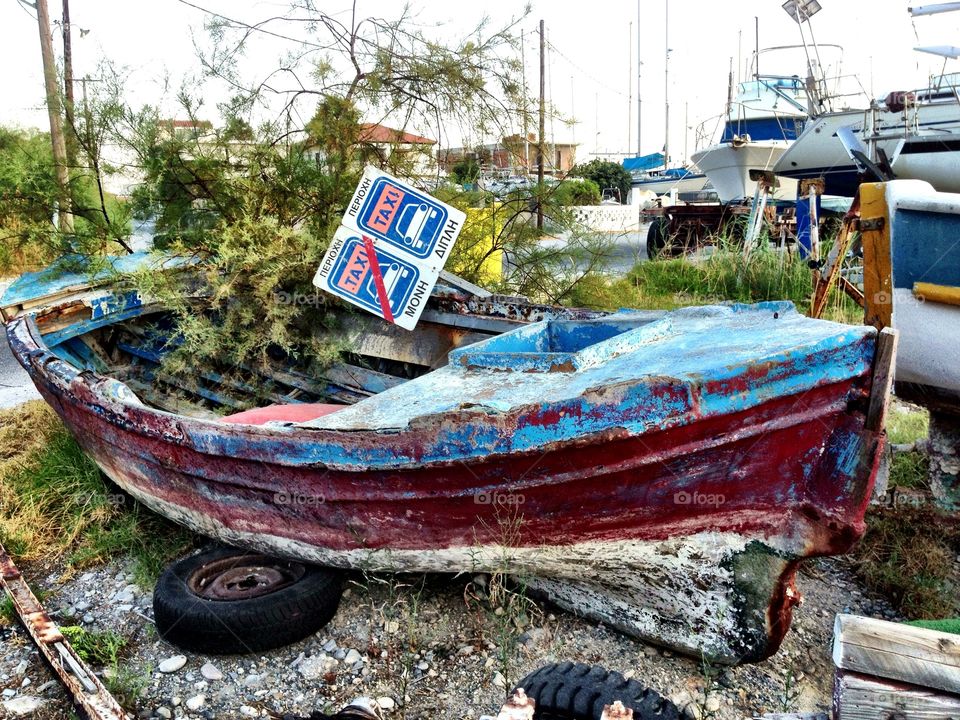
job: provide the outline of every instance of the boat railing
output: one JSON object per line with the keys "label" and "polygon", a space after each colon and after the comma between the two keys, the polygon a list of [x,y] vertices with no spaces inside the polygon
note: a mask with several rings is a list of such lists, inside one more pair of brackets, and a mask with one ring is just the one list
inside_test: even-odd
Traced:
{"label": "boat railing", "polygon": [[[754,109],[752,105],[745,103],[732,102],[728,111],[708,118],[697,125],[695,137],[695,152],[714,145],[723,134],[727,122],[741,123],[747,120],[745,110]],[[791,123],[797,121],[797,115],[770,110],[770,117],[775,118],[782,129],[787,122]]]}

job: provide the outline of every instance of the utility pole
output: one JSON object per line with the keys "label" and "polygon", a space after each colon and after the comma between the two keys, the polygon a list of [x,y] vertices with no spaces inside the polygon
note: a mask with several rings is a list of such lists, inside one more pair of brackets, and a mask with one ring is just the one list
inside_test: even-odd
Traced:
{"label": "utility pole", "polygon": [[669,0],[665,0],[665,111],[664,154],[664,167],[668,167],[670,159],[669,148],[669,118],[670,114],[669,101],[669,57],[670,53],[669,42]]}
{"label": "utility pole", "polygon": [[539,26],[540,44],[540,82],[539,113],[538,156],[538,166],[537,170],[538,184],[537,221],[537,229],[542,230],[544,217],[542,205],[542,194],[544,178],[544,157],[545,149],[544,145],[545,127],[545,22],[541,19]]}
{"label": "utility pole", "polygon": [[525,174],[528,178],[530,172],[529,151],[528,106],[528,99],[525,66],[525,38],[524,31],[521,29],[521,59],[523,94],[523,102],[522,117],[524,149],[524,166]]}
{"label": "utility pole", "polygon": [[65,234],[73,234],[74,226],[71,205],[66,151],[60,115],[60,97],[55,66],[47,0],[36,0],[46,95],[53,155],[59,189],[59,230]]}
{"label": "utility pole", "polygon": [[77,138],[74,113],[74,98],[71,29],[69,10],[69,0],[62,0],[62,36],[64,60],[64,87],[66,128],[65,135],[65,142],[68,171],[76,168],[77,160]]}

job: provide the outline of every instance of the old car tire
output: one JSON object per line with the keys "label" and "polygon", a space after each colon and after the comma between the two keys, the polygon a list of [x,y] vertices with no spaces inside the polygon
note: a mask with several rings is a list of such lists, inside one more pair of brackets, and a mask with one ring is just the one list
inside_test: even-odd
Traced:
{"label": "old car tire", "polygon": [[536,702],[534,719],[539,720],[600,720],[604,707],[619,699],[626,707],[633,709],[635,720],[679,720],[680,711],[675,704],[652,689],[645,688],[635,680],[628,680],[618,672],[607,670],[600,666],[591,666],[579,663],[566,662],[545,666],[533,672],[517,684]]}
{"label": "old car tire", "polygon": [[175,562],[163,572],[156,585],[153,602],[157,630],[164,639],[184,649],[211,654],[234,654],[256,652],[279,647],[298,641],[322,628],[336,613],[343,590],[343,575],[341,571],[271,557],[243,550],[222,547],[196,554]]}
{"label": "old car tire", "polygon": [[666,227],[666,223],[660,219],[655,219],[651,224],[648,230],[646,245],[648,260],[655,260],[661,257],[668,242]]}

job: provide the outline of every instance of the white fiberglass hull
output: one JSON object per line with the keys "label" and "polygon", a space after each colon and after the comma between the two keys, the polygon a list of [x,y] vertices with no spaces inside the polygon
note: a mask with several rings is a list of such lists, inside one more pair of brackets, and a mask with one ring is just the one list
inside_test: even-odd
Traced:
{"label": "white fiberglass hull", "polygon": [[[717,144],[696,153],[692,157],[698,168],[705,173],[714,187],[721,202],[726,203],[752,197],[756,190],[757,182],[750,179],[750,170],[770,171],[787,149],[790,143],[782,140],[768,140],[766,141],[726,142]],[[796,196],[797,180],[781,178],[778,189],[772,194],[775,199],[793,200]]]}
{"label": "white fiberglass hull", "polygon": [[[960,192],[960,156],[955,152],[897,153],[906,138],[914,140],[937,137],[960,142],[960,103],[953,101],[921,105],[916,109],[915,120],[905,120],[904,113],[879,112],[877,118],[877,147],[886,153],[898,178],[926,180],[941,192]],[[826,181],[826,194],[853,196],[859,183],[857,168],[836,133],[841,127],[852,127],[860,139],[865,142],[863,130],[866,118],[864,110],[849,110],[825,115],[809,122],[801,135],[780,158],[773,169],[776,174],[797,179],[821,177]]]}
{"label": "white fiberglass hull", "polygon": [[897,150],[892,159],[892,169],[898,179],[918,179],[927,181],[935,188],[942,192],[960,193],[960,132],[953,135],[922,136],[899,142]]}
{"label": "white fiberglass hull", "polygon": [[678,193],[693,193],[706,192],[711,190],[710,182],[705,175],[697,174],[691,174],[681,179],[672,178],[648,179],[632,182],[632,189],[640,191],[649,191],[659,195],[665,195],[676,189]]}
{"label": "white fiberglass hull", "polygon": [[896,380],[944,389],[960,394],[960,368],[957,364],[957,350],[960,346],[960,307],[918,300],[909,288],[895,288],[893,292],[893,325],[901,334],[896,364]]}

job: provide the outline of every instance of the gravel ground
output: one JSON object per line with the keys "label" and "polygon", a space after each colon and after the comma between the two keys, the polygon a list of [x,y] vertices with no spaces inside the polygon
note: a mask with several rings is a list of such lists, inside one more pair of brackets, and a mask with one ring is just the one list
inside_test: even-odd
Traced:
{"label": "gravel ground", "polygon": [[[25,568],[25,575],[49,592],[44,603],[62,625],[73,622],[91,630],[113,630],[129,640],[118,666],[132,697],[133,714],[142,718],[230,718],[308,716],[313,710],[336,710],[360,695],[379,698],[388,718],[474,718],[496,712],[508,686],[544,663],[569,660],[601,664],[629,675],[674,700],[692,718],[740,719],[783,710],[811,712],[829,710],[833,672],[830,654],[834,615],[841,611],[897,620],[886,601],[865,594],[842,558],[808,562],[797,578],[806,600],[795,610],[793,626],[778,654],[766,662],[732,669],[710,668],[547,606],[530,607],[525,622],[496,615],[485,602],[470,601],[486,579],[432,577],[397,580],[352,578],[335,619],[322,631],[292,646],[260,655],[217,657],[185,653],[158,638],[152,622],[151,594],[133,585],[129,568],[118,562],[66,579],[53,572],[38,578],[34,569]],[[3,701],[40,697],[43,705],[29,717],[60,720],[73,717],[64,694],[20,627],[0,629],[0,690]]]}

